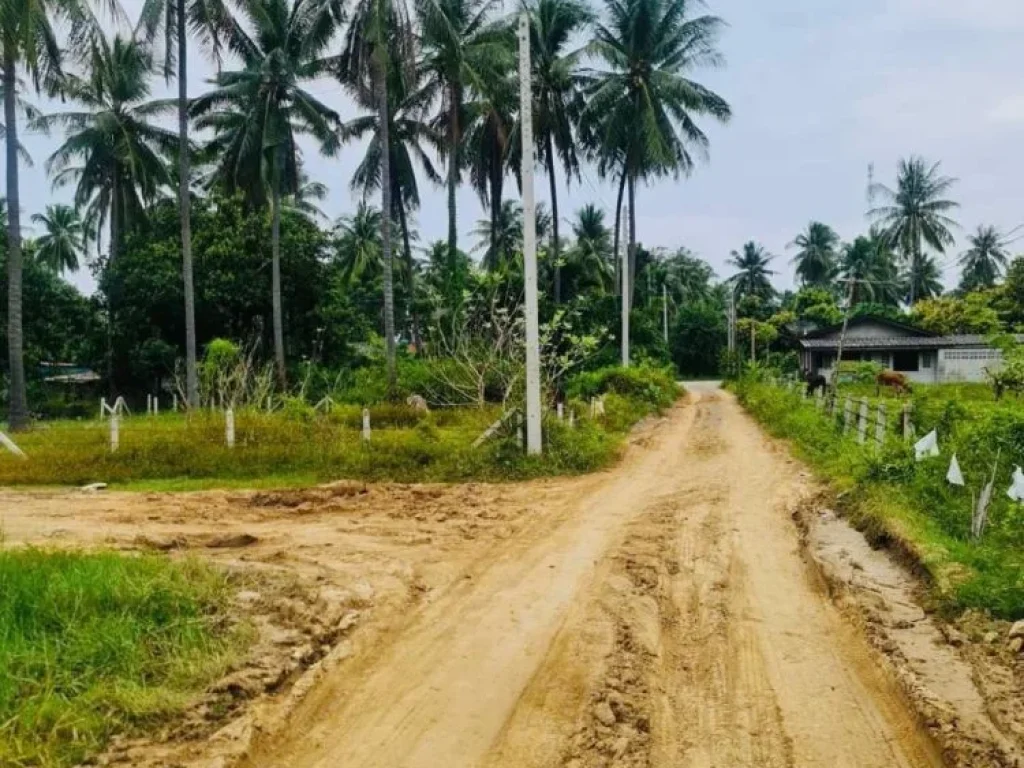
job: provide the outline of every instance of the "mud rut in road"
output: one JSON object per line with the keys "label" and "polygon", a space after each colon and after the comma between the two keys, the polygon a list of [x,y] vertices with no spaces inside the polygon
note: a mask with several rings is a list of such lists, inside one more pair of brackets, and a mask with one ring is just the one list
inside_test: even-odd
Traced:
{"label": "mud rut in road", "polygon": [[[818,768],[919,768],[944,765],[931,736],[952,768],[1023,767],[1024,717],[1019,705],[1024,669],[958,655],[916,604],[914,580],[842,522],[809,501],[816,491],[806,472],[744,414],[731,396],[707,387],[695,389],[685,404],[636,430],[623,462],[605,473],[515,485],[410,486],[346,484],[276,493],[110,494],[0,492],[0,523],[8,542],[198,553],[232,571],[243,583],[241,614],[261,627],[261,642],[230,677],[213,686],[187,720],[153,737],[117,743],[101,762],[144,768],[613,768]],[[810,519],[802,532],[791,517],[806,506]]]}

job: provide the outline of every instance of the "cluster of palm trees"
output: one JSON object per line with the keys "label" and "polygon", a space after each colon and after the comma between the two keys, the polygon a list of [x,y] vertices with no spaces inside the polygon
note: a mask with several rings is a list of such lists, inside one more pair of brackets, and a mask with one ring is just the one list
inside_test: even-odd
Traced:
{"label": "cluster of palm trees", "polygon": [[[930,163],[917,156],[899,162],[895,189],[882,184],[871,184],[868,196],[883,203],[867,212],[873,223],[868,234],[845,244],[829,225],[814,220],[789,246],[798,249],[792,261],[799,285],[839,291],[840,283],[852,304],[871,303],[895,307],[939,295],[943,291],[941,266],[937,259],[956,243],[953,232],[959,226],[950,214],[960,206],[948,196],[957,179],[942,175],[940,163]],[[981,226],[967,238],[968,248],[958,257],[962,272],[959,293],[993,287],[1005,271],[1009,258],[1008,248],[1016,231],[1003,233],[994,226]],[[738,271],[734,278],[737,294],[769,300],[776,294],[770,279],[775,274],[770,265],[773,258],[761,245],[752,242],[732,254],[730,262]]]}
{"label": "cluster of palm trees", "polygon": [[[379,192],[384,318],[390,381],[395,376],[393,229],[397,224],[409,259],[409,223],[422,195],[417,178],[446,183],[449,209],[447,257],[453,265],[458,257],[456,190],[467,179],[490,212],[490,248],[497,255],[506,180],[520,173],[516,44],[512,23],[493,0],[146,0],[131,34],[106,36],[89,0],[1,0],[0,24],[7,165],[9,306],[10,424],[15,430],[27,422],[21,330],[21,246],[17,122],[19,112],[41,130],[63,129],[67,139],[46,163],[56,185],[74,185],[74,208],[52,206],[40,221],[54,237],[38,245],[55,268],[74,269],[81,239],[109,230],[108,259],[116,260],[126,234],[145,218],[147,206],[176,187],[180,210],[182,266],[185,291],[187,399],[198,402],[189,196],[210,185],[243,195],[248,203],[267,210],[272,221],[275,360],[282,386],[286,383],[280,283],[279,233],[282,206],[309,203],[298,138],[310,137],[323,155],[336,154],[348,140],[368,138],[367,153],[350,183],[366,195]],[[578,178],[584,160],[618,185],[614,246],[619,247],[623,195],[629,200],[627,236],[630,271],[635,270],[637,186],[647,179],[688,173],[709,142],[695,120],[701,115],[727,121],[731,109],[721,97],[689,78],[691,69],[720,62],[716,46],[721,19],[693,12],[696,0],[606,0],[602,20],[581,0],[530,0],[534,130],[539,161],[549,177],[555,301],[562,292],[557,180]],[[310,91],[311,82],[333,78],[367,114],[346,124]],[[209,91],[190,99],[186,72],[190,41],[219,62]],[[21,100],[22,74],[38,89],[75,105],[75,110],[42,117]],[[177,78],[178,99],[152,100],[150,84],[158,74]],[[157,118],[177,111],[178,131],[164,129]],[[106,10],[120,25],[124,14],[113,0]]]}

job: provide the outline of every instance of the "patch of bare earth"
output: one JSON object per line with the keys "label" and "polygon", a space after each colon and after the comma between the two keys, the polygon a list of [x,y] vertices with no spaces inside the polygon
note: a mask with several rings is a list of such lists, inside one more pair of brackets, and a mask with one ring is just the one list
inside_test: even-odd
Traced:
{"label": "patch of bare earth", "polygon": [[210,688],[187,718],[144,742],[118,745],[103,759],[143,766],[274,768],[818,768],[935,768],[939,766],[1022,767],[1022,661],[1006,647],[1007,628],[970,616],[949,627],[923,611],[916,579],[825,508],[820,491],[781,445],[765,437],[728,394],[704,388],[689,403],[642,427],[619,467],[590,477],[507,486],[336,486],[296,492],[171,495],[0,494],[5,532],[11,541],[165,550],[173,557],[194,552],[233,571],[239,580],[238,615],[259,628],[258,645],[233,674]]}

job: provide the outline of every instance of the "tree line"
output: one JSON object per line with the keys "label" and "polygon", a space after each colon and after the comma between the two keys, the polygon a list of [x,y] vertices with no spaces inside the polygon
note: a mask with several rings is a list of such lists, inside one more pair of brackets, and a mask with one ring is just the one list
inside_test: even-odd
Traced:
{"label": "tree line", "polygon": [[[328,158],[356,139],[368,139],[365,155],[350,183],[368,202],[324,241],[343,241],[349,282],[372,266],[379,278],[387,377],[395,383],[398,339],[422,343],[416,281],[419,271],[412,222],[425,183],[443,185],[448,199],[448,239],[426,261],[443,260],[444,279],[437,309],[454,311],[468,286],[457,225],[456,190],[468,181],[489,212],[483,263],[492,272],[515,260],[515,204],[505,199],[507,181],[521,176],[514,18],[492,0],[146,0],[129,33],[105,34],[100,14],[124,21],[117,5],[97,9],[85,0],[2,1],[11,7],[0,16],[7,165],[7,319],[10,422],[13,429],[27,424],[23,288],[25,266],[19,191],[19,119],[33,130],[63,131],[64,141],[44,165],[54,184],[73,188],[73,206],[52,206],[32,217],[44,233],[30,245],[34,259],[55,271],[77,269],[91,243],[103,256],[92,261],[99,278],[109,378],[116,376],[114,341],[119,321],[137,298],[118,285],[118,264],[146,249],[145,241],[176,202],[183,324],[180,337],[152,336],[174,349],[184,347],[186,401],[197,403],[197,337],[212,337],[197,325],[193,208],[238,207],[269,222],[270,332],[279,385],[288,385],[285,318],[298,313],[284,304],[281,233],[297,218],[311,215],[327,190],[308,180],[298,142],[305,135]],[[636,228],[637,186],[650,179],[687,174],[708,143],[697,118],[730,119],[730,107],[722,97],[690,78],[692,70],[721,63],[716,41],[723,22],[688,0],[606,0],[601,15],[579,0],[535,0],[527,5],[532,58],[534,132],[537,156],[551,189],[546,248],[551,271],[543,288],[557,308],[583,283],[598,287],[614,269],[622,240],[635,283],[641,256]],[[600,211],[584,209],[574,224],[576,243],[567,254],[557,193],[558,179],[579,180],[584,162],[618,187],[610,248],[596,232]],[[203,93],[191,97],[186,76],[190,42],[218,62],[218,71]],[[336,82],[363,114],[347,122],[314,95],[309,84],[326,78]],[[44,116],[25,99],[31,89],[61,100],[69,109]],[[177,99],[152,99],[152,85],[158,77],[177,78]],[[404,295],[406,327],[396,323],[396,295]],[[177,113],[177,132],[163,127],[160,117]]]}

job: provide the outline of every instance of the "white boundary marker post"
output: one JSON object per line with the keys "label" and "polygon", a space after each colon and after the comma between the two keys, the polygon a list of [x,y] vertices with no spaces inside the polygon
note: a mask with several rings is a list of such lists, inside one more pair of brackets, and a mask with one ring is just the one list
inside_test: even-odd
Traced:
{"label": "white boundary marker post", "polygon": [[158,395],[153,395],[153,415],[158,417],[159,413],[159,399]]}
{"label": "white boundary marker post", "polygon": [[22,459],[27,459],[26,454],[16,445],[12,439],[2,432],[0,432],[0,443],[9,451],[16,456]]}
{"label": "white boundary marker post", "polygon": [[111,453],[116,453],[119,449],[119,425],[120,419],[118,415],[115,413],[110,416],[110,449]]}
{"label": "white boundary marker post", "polygon": [[229,449],[233,449],[235,446],[235,421],[233,409],[228,408],[225,413],[226,437],[226,444]]}
{"label": "white boundary marker post", "polygon": [[564,403],[559,402],[556,407],[557,413],[557,417],[560,422],[564,421],[565,416],[564,409]]}
{"label": "white boundary marker post", "polygon": [[370,442],[372,434],[371,429],[371,424],[370,411],[368,408],[364,408],[362,414],[362,426],[361,437],[364,442]]}
{"label": "white boundary marker post", "polygon": [[866,398],[862,398],[861,403],[858,422],[858,443],[862,445],[866,442],[866,434],[869,412],[869,405]]}

